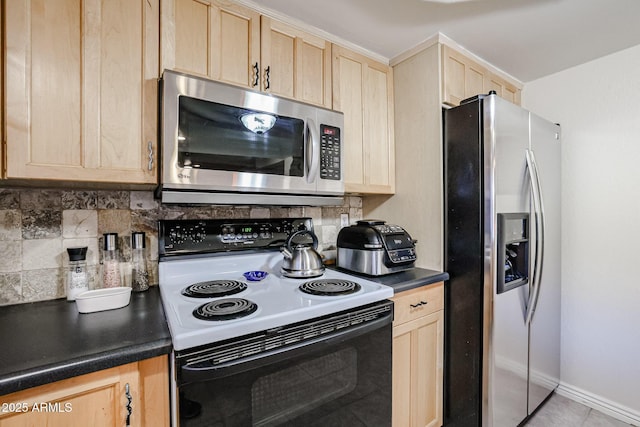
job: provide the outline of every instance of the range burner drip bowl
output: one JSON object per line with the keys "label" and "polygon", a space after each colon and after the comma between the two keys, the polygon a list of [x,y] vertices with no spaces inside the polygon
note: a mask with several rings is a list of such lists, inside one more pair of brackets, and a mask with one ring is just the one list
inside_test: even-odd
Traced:
{"label": "range burner drip bowl", "polygon": [[193,311],[193,315],[197,318],[204,320],[221,321],[234,319],[244,317],[255,312],[258,307],[254,302],[240,298],[228,298],[207,303],[200,306]]}
{"label": "range burner drip bowl", "polygon": [[234,280],[216,280],[212,281],[199,282],[189,286],[182,291],[182,294],[189,297],[202,298],[210,298],[228,296],[241,292],[247,289],[247,284],[243,282]]}
{"label": "range burner drip bowl", "polygon": [[347,295],[357,292],[362,288],[359,284],[351,281],[338,279],[320,279],[306,282],[299,286],[299,288],[302,292],[313,295],[330,296],[334,296]]}

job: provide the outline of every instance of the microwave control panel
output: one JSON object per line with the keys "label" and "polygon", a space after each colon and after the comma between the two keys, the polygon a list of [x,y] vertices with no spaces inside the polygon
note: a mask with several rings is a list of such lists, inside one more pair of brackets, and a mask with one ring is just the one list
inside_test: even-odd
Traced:
{"label": "microwave control panel", "polygon": [[341,145],[340,128],[321,124],[320,127],[320,179],[341,180]]}

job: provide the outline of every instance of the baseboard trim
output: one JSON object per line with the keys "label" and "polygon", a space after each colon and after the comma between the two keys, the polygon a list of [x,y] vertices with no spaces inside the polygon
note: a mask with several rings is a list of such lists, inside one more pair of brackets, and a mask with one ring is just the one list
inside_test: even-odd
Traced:
{"label": "baseboard trim", "polygon": [[556,390],[558,394],[583,404],[589,407],[597,410],[621,421],[636,426],[640,426],[640,412],[628,408],[586,391],[565,383],[561,382]]}

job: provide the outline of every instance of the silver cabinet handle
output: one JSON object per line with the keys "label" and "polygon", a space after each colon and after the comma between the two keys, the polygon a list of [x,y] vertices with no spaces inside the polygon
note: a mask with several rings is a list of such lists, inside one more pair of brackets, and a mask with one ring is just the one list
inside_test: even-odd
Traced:
{"label": "silver cabinet handle", "polygon": [[531,280],[531,287],[529,303],[527,307],[526,318],[526,323],[531,324],[538,301],[540,293],[542,270],[543,270],[544,250],[545,224],[543,200],[538,170],[533,150],[526,150],[526,156],[527,168],[529,172],[534,209],[535,227],[536,235],[535,239],[536,243],[534,254],[533,274]]}
{"label": "silver cabinet handle", "polygon": [[267,66],[265,70],[265,90],[268,90],[270,87],[270,66]]}
{"label": "silver cabinet handle", "polygon": [[130,426],[130,420],[132,413],[132,408],[131,404],[132,402],[132,397],[130,393],[130,388],[129,383],[126,383],[125,388],[125,395],[127,399],[127,405],[126,407],[127,411],[126,422],[126,426]]}
{"label": "silver cabinet handle", "polygon": [[151,171],[153,170],[153,163],[154,159],[153,150],[153,146],[152,141],[148,141],[148,170]]}
{"label": "silver cabinet handle", "polygon": [[258,62],[257,62],[253,65],[253,69],[255,73],[255,79],[253,83],[253,87],[254,87],[258,86],[259,82],[260,71]]}

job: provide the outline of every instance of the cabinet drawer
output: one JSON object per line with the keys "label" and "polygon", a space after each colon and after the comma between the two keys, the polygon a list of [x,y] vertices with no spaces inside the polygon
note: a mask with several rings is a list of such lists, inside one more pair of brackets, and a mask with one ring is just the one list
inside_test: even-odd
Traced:
{"label": "cabinet drawer", "polygon": [[444,282],[429,285],[400,293],[393,297],[394,305],[394,324],[397,325],[410,321],[443,309],[444,303]]}

